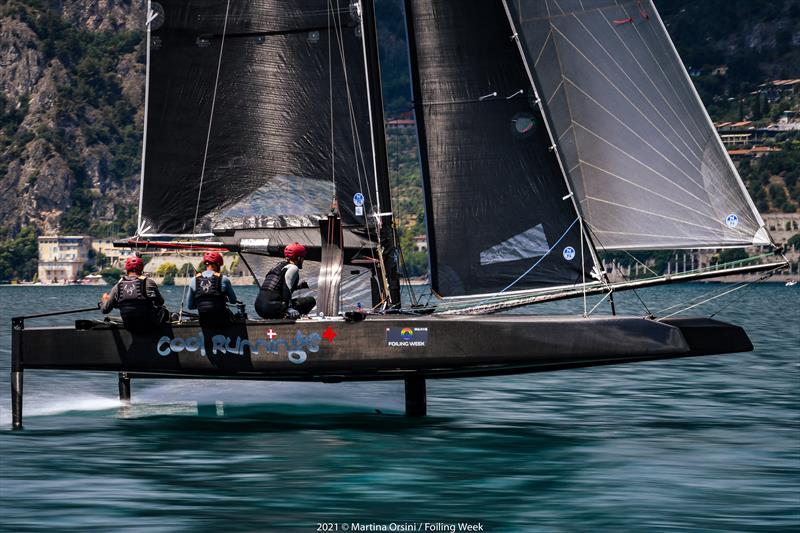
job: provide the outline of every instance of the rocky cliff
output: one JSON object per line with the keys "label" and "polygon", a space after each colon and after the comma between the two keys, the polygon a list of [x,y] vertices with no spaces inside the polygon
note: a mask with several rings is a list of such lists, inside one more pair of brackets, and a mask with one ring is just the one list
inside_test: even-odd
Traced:
{"label": "rocky cliff", "polygon": [[113,225],[130,226],[132,197],[137,197],[136,163],[138,159],[144,77],[140,34],[144,13],[143,0],[98,0],[79,2],[23,2],[12,0],[0,9],[0,107],[2,114],[0,125],[0,219],[5,233],[14,234],[22,226],[33,225],[41,232],[101,232]]}

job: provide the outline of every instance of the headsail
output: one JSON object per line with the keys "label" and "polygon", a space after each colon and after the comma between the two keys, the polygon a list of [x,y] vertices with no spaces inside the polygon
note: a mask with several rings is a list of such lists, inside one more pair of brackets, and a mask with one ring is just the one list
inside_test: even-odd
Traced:
{"label": "headsail", "polygon": [[581,240],[581,225],[553,153],[548,148],[551,144],[515,43],[510,38],[510,26],[501,5],[490,2],[465,2],[454,0],[406,0],[406,5],[415,107],[420,143],[433,289],[445,296],[480,294],[582,283],[592,264],[588,244]]}
{"label": "headsail", "polygon": [[708,116],[651,0],[509,0],[506,4],[523,45],[524,57],[534,74],[557,134],[559,150],[578,198],[580,211],[592,230],[597,247],[608,249],[698,248],[770,244],[770,238]]}
{"label": "headsail", "polygon": [[152,2],[149,29],[146,136],[139,235],[177,235],[206,233],[221,218],[232,216],[327,214],[335,197],[345,225],[364,225],[375,201],[375,184],[359,9],[349,1],[332,3],[325,0],[188,0],[164,0]]}

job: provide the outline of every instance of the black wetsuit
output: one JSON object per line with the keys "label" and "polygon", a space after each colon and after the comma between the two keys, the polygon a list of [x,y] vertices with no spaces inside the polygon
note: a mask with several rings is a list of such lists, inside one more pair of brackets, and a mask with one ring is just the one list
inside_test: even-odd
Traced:
{"label": "black wetsuit", "polygon": [[[316,304],[316,300],[312,297],[291,298],[292,294],[297,288],[299,276],[296,272],[297,268],[288,261],[283,261],[274,267],[266,276],[261,286],[254,306],[257,313],[261,318],[276,319],[284,318],[290,306],[301,314],[308,314]],[[287,277],[293,278],[288,282]]]}
{"label": "black wetsuit", "polygon": [[198,273],[195,279],[194,301],[199,315],[201,327],[206,328],[224,328],[231,324],[232,319],[232,315],[227,306],[227,296],[223,289],[223,279],[221,274],[215,272],[211,277],[205,277],[202,273]]}
{"label": "black wetsuit", "polygon": [[164,304],[164,300],[155,282],[144,276],[130,276],[124,275],[112,290],[109,300],[101,304],[101,311],[107,315],[113,308],[118,308],[124,324],[128,330],[138,333],[146,333],[152,331],[169,320],[169,313]]}

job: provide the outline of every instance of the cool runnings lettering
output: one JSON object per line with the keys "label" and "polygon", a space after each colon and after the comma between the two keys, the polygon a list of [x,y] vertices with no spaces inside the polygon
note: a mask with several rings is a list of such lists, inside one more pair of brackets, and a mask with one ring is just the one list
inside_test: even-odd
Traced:
{"label": "cool runnings lettering", "polygon": [[[288,360],[295,364],[303,364],[307,359],[307,352],[319,352],[319,346],[322,336],[318,333],[312,333],[305,335],[298,330],[296,336],[290,340],[278,338],[274,339],[243,339],[239,337],[232,338],[222,335],[216,335],[211,338],[211,351],[213,355],[221,354],[244,355],[248,353],[253,356],[258,356],[262,352],[279,355],[281,347],[285,350]],[[184,351],[193,352],[199,351],[202,356],[206,356],[206,345],[204,336],[202,332],[195,336],[186,338],[178,337],[162,336],[157,342],[156,348],[159,355],[164,356]]]}

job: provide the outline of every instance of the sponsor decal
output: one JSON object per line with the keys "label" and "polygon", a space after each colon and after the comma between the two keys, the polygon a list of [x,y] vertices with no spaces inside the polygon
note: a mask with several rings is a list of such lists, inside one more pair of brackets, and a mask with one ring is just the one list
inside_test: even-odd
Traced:
{"label": "sponsor decal", "polygon": [[576,254],[576,252],[574,248],[570,246],[568,246],[564,248],[562,253],[564,258],[569,261],[573,260]]}
{"label": "sponsor decal", "polygon": [[392,347],[425,347],[428,339],[428,327],[420,327],[414,328],[410,327],[394,328],[386,328],[386,336],[387,346]]}
{"label": "sponsor decal", "polygon": [[733,214],[729,214],[726,218],[726,225],[730,227],[730,228],[734,228],[738,227],[739,219],[737,215],[732,213]]}
{"label": "sponsor decal", "polygon": [[354,194],[353,200],[354,204],[356,207],[360,207],[364,205],[365,198],[363,194],[360,192]]}
{"label": "sponsor decal", "polygon": [[[280,355],[284,353],[290,363],[301,364],[306,362],[308,356],[307,352],[317,352],[320,348],[320,342],[323,336],[316,332],[305,334],[298,330],[295,336],[289,340],[280,338],[275,331],[269,328],[266,333],[267,339],[243,339],[238,336],[234,338],[223,335],[214,335],[208,344],[202,332],[189,338],[164,336],[157,341],[156,346],[157,353],[162,356],[167,356],[185,351],[190,352],[199,352],[201,356],[207,356],[207,347],[213,355],[225,355],[244,356],[242,355],[258,356],[264,354]],[[325,333],[335,335],[329,326]]]}

